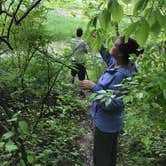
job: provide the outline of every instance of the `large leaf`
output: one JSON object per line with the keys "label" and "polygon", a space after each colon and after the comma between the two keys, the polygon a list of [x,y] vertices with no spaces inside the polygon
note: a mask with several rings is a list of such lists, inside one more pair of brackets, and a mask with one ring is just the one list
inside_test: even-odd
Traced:
{"label": "large leaf", "polygon": [[151,28],[151,30],[154,34],[155,35],[157,36],[161,31],[161,27],[158,21],[157,21],[151,26],[150,30]]}
{"label": "large leaf", "polygon": [[35,156],[31,154],[32,155],[28,155],[27,158],[27,159],[30,164],[34,164],[35,158]]}
{"label": "large leaf", "polygon": [[134,16],[135,15],[139,12],[137,11],[144,10],[147,5],[148,0],[137,0],[134,7],[133,12]]}
{"label": "large leaf", "polygon": [[7,142],[5,146],[6,151],[12,152],[13,151],[17,150],[18,148],[13,141],[12,142],[11,140]]}
{"label": "large leaf", "polygon": [[130,3],[131,0],[121,0],[126,4]]}
{"label": "large leaf", "polygon": [[5,140],[8,139],[12,137],[13,137],[14,133],[10,131],[6,133],[1,137]]}
{"label": "large leaf", "polygon": [[138,26],[138,22],[137,22],[130,24],[125,30],[125,40],[128,40],[128,37],[132,34],[134,34]]}
{"label": "large leaf", "polygon": [[148,15],[148,19],[147,20],[150,27],[150,28],[155,24],[157,20],[155,16],[155,13],[152,13],[150,14],[154,16],[150,17]]}
{"label": "large leaf", "polygon": [[149,25],[146,20],[144,20],[140,21],[140,23],[138,25],[138,27],[135,34],[136,39],[140,45],[144,45],[148,37],[149,33]]}
{"label": "large leaf", "polygon": [[4,142],[0,142],[0,149],[2,149],[3,148],[5,143]]}
{"label": "large leaf", "polygon": [[[166,31],[166,16],[162,15],[162,14],[159,9],[157,9],[153,11],[152,11],[149,9],[148,8],[146,15],[147,13],[148,19],[147,20],[149,24],[150,28],[151,28],[155,29],[154,25],[155,26],[157,26],[156,29],[157,32],[157,27],[159,26],[159,30],[160,28],[164,28]],[[160,25],[156,25],[159,24],[160,24]],[[150,14],[150,18],[149,16]]]}
{"label": "large leaf", "polygon": [[110,9],[111,11],[112,20],[116,22],[117,22],[121,21],[123,17],[123,12],[124,14],[123,9],[123,8],[117,1],[113,1],[113,2]]}
{"label": "large leaf", "polygon": [[105,9],[106,10],[103,10],[99,17],[100,26],[105,30],[107,29],[109,24],[110,24],[111,19],[111,15],[109,11]]}
{"label": "large leaf", "polygon": [[102,31],[98,30],[96,32],[96,40],[94,40],[92,44],[92,48],[97,51],[100,49],[102,42],[101,32]]}
{"label": "large leaf", "polygon": [[166,16],[162,15],[163,14],[159,11],[161,10],[156,10],[155,12],[155,16],[158,21],[160,24],[160,26],[166,30]]}

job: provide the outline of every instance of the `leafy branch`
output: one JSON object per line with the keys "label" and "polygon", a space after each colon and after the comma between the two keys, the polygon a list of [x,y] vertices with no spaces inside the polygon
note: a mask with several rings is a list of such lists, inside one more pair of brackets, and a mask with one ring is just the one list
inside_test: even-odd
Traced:
{"label": "leafy branch", "polygon": [[[6,44],[9,49],[13,50],[13,48],[11,44],[9,38],[10,40],[10,33],[13,25],[15,22],[15,25],[19,25],[27,16],[42,0],[36,0],[36,2],[35,2],[28,8],[27,9],[22,15],[20,18],[17,18],[17,13],[18,13],[23,2],[23,0],[20,0],[14,12],[12,13],[10,13],[10,8],[15,4],[15,0],[12,0],[7,10],[5,8],[3,11],[3,8],[5,4],[6,1],[2,1],[2,0],[0,2],[0,16],[4,14],[6,14],[4,20],[4,24],[0,38],[0,41]],[[9,18],[11,18],[10,22],[7,28],[7,33],[8,34],[4,35],[6,24],[6,20]]]}

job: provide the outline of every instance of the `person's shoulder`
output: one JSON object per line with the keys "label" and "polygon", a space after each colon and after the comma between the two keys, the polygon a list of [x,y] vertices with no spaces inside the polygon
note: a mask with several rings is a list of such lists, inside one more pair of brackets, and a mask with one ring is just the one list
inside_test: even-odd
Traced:
{"label": "person's shoulder", "polygon": [[85,47],[86,46],[86,42],[82,39],[80,39],[78,43],[78,45]]}
{"label": "person's shoulder", "polygon": [[122,80],[128,77],[129,76],[129,72],[128,67],[124,66],[126,67],[122,67],[118,69],[117,69],[114,75],[114,77],[118,80]]}
{"label": "person's shoulder", "polygon": [[79,39],[79,43],[83,43],[84,45],[85,41],[83,39]]}
{"label": "person's shoulder", "polygon": [[124,67],[122,71],[120,72],[123,73],[126,78],[129,77],[133,77],[138,70],[138,69],[135,63],[132,63]]}
{"label": "person's shoulder", "polygon": [[75,38],[71,38],[71,43],[75,43],[79,41]]}
{"label": "person's shoulder", "polygon": [[115,77],[120,78],[118,79],[122,79],[126,77],[126,69],[122,68],[120,69],[115,73]]}

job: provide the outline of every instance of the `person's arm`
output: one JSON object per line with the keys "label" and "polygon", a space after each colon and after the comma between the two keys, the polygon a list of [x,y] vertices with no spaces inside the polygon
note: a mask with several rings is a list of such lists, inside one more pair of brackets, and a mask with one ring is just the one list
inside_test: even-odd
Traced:
{"label": "person's arm", "polygon": [[124,104],[122,99],[118,98],[113,98],[111,102],[107,108],[105,109],[108,111],[115,111],[121,108],[121,109],[124,108]]}
{"label": "person's arm", "polygon": [[108,66],[115,64],[115,60],[111,54],[110,56],[110,54],[104,46],[105,45],[102,45],[100,51],[99,50],[100,54],[107,65]]}
{"label": "person's arm", "polygon": [[93,93],[94,92],[95,93],[101,90],[104,90],[104,87],[103,86],[98,84],[97,82],[91,89]]}

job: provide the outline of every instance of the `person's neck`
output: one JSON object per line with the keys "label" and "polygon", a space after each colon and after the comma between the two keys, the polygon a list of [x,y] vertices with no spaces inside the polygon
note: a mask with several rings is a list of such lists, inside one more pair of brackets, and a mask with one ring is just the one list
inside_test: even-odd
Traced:
{"label": "person's neck", "polygon": [[121,59],[120,58],[116,60],[115,68],[118,68],[123,66],[125,64],[123,64]]}

